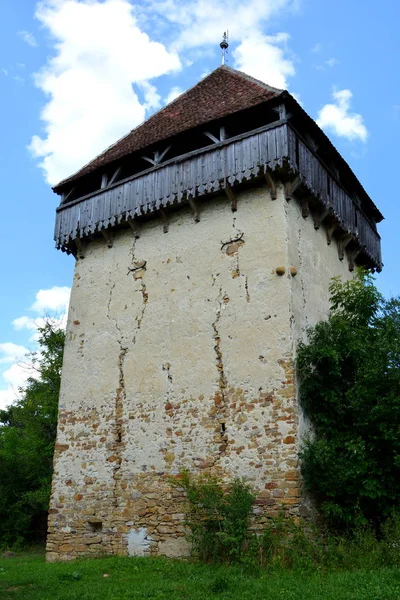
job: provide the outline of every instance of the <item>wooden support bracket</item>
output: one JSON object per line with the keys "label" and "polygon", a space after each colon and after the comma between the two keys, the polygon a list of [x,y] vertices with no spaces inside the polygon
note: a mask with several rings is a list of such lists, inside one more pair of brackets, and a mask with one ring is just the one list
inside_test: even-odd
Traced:
{"label": "wooden support bracket", "polygon": [[216,144],[220,142],[220,140],[210,132],[206,131],[204,133],[212,142]]}
{"label": "wooden support bracket", "polygon": [[113,183],[114,183],[117,178],[121,172],[122,168],[123,167],[118,167],[113,174],[109,180],[107,186],[109,186]]}
{"label": "wooden support bracket", "polygon": [[139,223],[136,220],[129,218],[128,217],[127,222],[131,229],[134,237],[136,239],[140,238],[140,227]]}
{"label": "wooden support bracket", "polygon": [[75,259],[77,257],[81,259],[85,258],[86,250],[86,243],[80,238],[78,237],[75,239],[76,251]]}
{"label": "wooden support bracket", "polygon": [[303,198],[301,201],[301,209],[303,219],[308,217],[310,213],[309,204],[308,198]]}
{"label": "wooden support bracket", "polygon": [[345,234],[338,242],[338,250],[339,260],[343,260],[345,254],[345,250],[348,244],[352,241],[353,237],[349,234]]}
{"label": "wooden support bracket", "polygon": [[108,248],[112,248],[113,246],[113,235],[110,231],[106,229],[102,229],[101,232],[106,242]]}
{"label": "wooden support bracket", "polygon": [[104,173],[102,176],[101,183],[101,189],[104,189],[108,184],[108,178],[107,174]]}
{"label": "wooden support bracket", "polygon": [[63,204],[67,202],[69,197],[72,195],[75,190],[75,187],[72,187],[68,193],[64,193],[64,191],[61,195],[61,204]]}
{"label": "wooden support bracket", "polygon": [[286,107],[283,103],[273,108],[274,111],[278,113],[280,121],[281,120],[285,119],[288,117],[286,109]]}
{"label": "wooden support bracket", "polygon": [[270,188],[271,199],[274,200],[277,198],[277,188],[276,183],[270,171],[268,169],[265,173],[265,177],[268,185]]}
{"label": "wooden support bracket", "polygon": [[284,186],[285,192],[285,196],[287,201],[291,200],[296,189],[301,185],[302,181],[301,177],[297,176],[294,180],[286,182]]}
{"label": "wooden support bracket", "polygon": [[333,235],[338,226],[338,225],[335,221],[334,223],[327,227],[327,244],[330,245],[333,237]]}
{"label": "wooden support bracket", "polygon": [[153,159],[150,158],[146,156],[142,156],[143,159],[149,162],[154,166],[156,166],[160,164],[167,153],[170,149],[171,149],[172,145],[169,145],[161,152],[157,150],[153,153]]}
{"label": "wooden support bracket", "polygon": [[195,222],[199,222],[200,220],[200,213],[198,209],[198,207],[196,203],[192,198],[188,198],[188,203],[193,213],[194,218]]}
{"label": "wooden support bracket", "polygon": [[159,211],[160,216],[163,223],[163,231],[164,233],[168,233],[169,229],[169,221],[167,216],[163,208],[160,208]]}
{"label": "wooden support bracket", "polygon": [[322,212],[317,214],[314,214],[313,218],[314,222],[314,227],[317,231],[318,230],[325,219],[328,215],[330,211],[329,207],[325,208],[324,208]]}
{"label": "wooden support bracket", "polygon": [[231,203],[231,208],[233,212],[237,211],[237,197],[233,189],[230,185],[226,183],[225,188],[225,192],[227,196]]}
{"label": "wooden support bracket", "polygon": [[357,247],[357,248],[348,253],[349,266],[349,270],[352,271],[354,270],[355,265],[355,261],[357,257],[360,253],[362,249],[361,247]]}

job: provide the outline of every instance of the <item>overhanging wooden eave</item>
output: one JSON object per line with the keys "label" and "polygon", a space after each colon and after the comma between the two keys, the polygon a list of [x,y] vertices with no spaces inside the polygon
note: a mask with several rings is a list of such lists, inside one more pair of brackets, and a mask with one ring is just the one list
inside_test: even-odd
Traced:
{"label": "overhanging wooden eave", "polygon": [[298,177],[300,187],[313,197],[322,210],[329,210],[342,229],[350,234],[370,260],[372,266],[381,269],[380,237],[372,223],[362,209],[334,176],[286,121],[282,119],[271,124],[187,154],[153,167],[139,174],[61,206],[57,210],[55,237],[57,247],[68,251],[76,238],[81,240],[105,229],[117,227],[128,220],[155,213],[174,204],[186,203],[190,200],[226,189],[227,184],[232,188],[253,179],[263,177],[265,173],[278,171],[278,178]]}

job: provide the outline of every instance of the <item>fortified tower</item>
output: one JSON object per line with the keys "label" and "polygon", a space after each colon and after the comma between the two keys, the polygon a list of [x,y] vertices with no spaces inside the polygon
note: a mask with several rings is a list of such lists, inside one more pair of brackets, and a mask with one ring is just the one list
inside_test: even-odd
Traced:
{"label": "fortified tower", "polygon": [[331,142],[288,92],[273,88],[223,65],[55,188],[61,199],[54,230],[57,247],[76,258],[63,367],[47,549],[49,560],[66,559],[93,553],[182,555],[188,552],[183,529],[184,497],[170,485],[170,477],[185,468],[196,473],[211,473],[226,479],[245,477],[257,493],[255,514],[260,524],[283,507],[293,514],[305,514],[297,458],[303,425],[294,369],[298,341],[304,339],[306,328],[327,316],[330,280],[334,276],[350,279],[356,263],[381,270],[380,238],[375,225],[383,217]]}

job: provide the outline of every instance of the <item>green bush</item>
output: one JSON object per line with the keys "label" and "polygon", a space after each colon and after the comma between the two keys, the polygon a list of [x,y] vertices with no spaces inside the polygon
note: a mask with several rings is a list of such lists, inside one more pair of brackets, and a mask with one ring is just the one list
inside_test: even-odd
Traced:
{"label": "green bush", "polygon": [[201,560],[209,562],[229,561],[233,562],[241,560],[249,540],[249,531],[250,517],[255,497],[244,482],[236,478],[227,489],[218,479],[206,475],[198,478],[193,478],[188,471],[184,471],[177,484],[186,491],[188,503],[188,511],[186,521],[186,525],[190,530],[189,538],[192,544],[193,551]]}
{"label": "green bush", "polygon": [[370,524],[378,529],[394,510],[400,507],[400,299],[385,300],[375,286],[371,274],[360,272],[354,280],[344,283],[335,278],[331,286],[331,310],[328,320],[319,323],[309,331],[308,343],[300,345],[297,364],[301,384],[300,389],[301,403],[312,426],[312,434],[305,443],[301,453],[302,473],[307,489],[312,493],[322,514],[330,525],[342,531]]}
{"label": "green bush", "polygon": [[57,425],[58,401],[65,332],[55,328],[48,321],[39,331],[39,341],[40,353],[32,354],[28,357],[32,367],[36,370],[37,378],[30,378],[18,401],[4,410],[0,410],[0,546],[20,547],[28,543],[43,541],[47,531],[47,518],[52,472],[52,463]]}

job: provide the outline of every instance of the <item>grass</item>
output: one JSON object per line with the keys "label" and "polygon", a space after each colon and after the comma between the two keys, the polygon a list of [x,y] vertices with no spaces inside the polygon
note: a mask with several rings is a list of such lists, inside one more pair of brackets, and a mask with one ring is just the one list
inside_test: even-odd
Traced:
{"label": "grass", "polygon": [[244,568],[208,565],[157,558],[103,558],[76,561],[71,563],[46,563],[43,555],[21,555],[15,557],[0,559],[0,600],[9,600],[207,600],[211,599],[234,600],[400,600],[400,572],[398,568],[381,568],[373,570],[341,570],[325,571],[318,569],[294,570],[278,568],[261,571],[255,574],[247,573]]}

